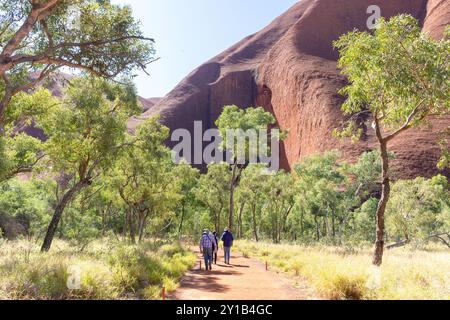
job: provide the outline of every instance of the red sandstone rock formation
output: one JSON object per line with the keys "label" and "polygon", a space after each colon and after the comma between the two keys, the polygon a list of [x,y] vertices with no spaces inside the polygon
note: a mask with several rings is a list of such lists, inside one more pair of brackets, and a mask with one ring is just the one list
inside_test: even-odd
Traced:
{"label": "red sandstone rock formation", "polygon": [[139,101],[140,101],[143,107],[143,112],[146,112],[156,105],[161,99],[162,98],[145,98],[139,97]]}
{"label": "red sandstone rock formation", "polygon": [[[281,129],[290,129],[290,134],[282,149],[283,167],[288,169],[304,156],[333,149],[340,149],[345,159],[353,160],[364,151],[376,148],[376,141],[372,131],[368,130],[363,141],[356,146],[331,138],[331,131],[345,119],[340,110],[342,99],[336,92],[346,83],[336,67],[337,53],[332,46],[332,42],[353,29],[367,30],[367,8],[371,5],[379,5],[383,17],[387,18],[406,12],[420,19],[424,30],[436,38],[440,37],[445,26],[450,23],[450,1],[446,0],[301,0],[289,10],[261,31],[248,37],[204,64],[190,74],[164,98],[141,117],[130,120],[130,129],[134,128],[142,119],[157,114],[162,115],[162,121],[172,129],[185,128],[192,131],[194,120],[202,121],[205,128],[212,128],[224,105],[235,104],[243,107],[259,105],[274,113]],[[450,125],[450,117],[433,120],[434,129],[424,128],[412,130],[393,141],[389,147],[398,155],[395,164],[399,177],[431,176],[437,173],[436,165],[440,152],[436,142],[439,132]]]}

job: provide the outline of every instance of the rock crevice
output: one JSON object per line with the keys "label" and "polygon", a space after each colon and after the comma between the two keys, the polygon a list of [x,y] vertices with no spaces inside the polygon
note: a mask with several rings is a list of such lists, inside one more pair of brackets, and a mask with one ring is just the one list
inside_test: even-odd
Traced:
{"label": "rock crevice", "polygon": [[[445,26],[450,23],[450,1],[441,0],[302,0],[262,30],[244,39],[229,49],[213,58],[190,74],[164,98],[140,117],[130,120],[131,130],[144,118],[160,114],[164,123],[172,130],[182,128],[193,131],[193,121],[202,121],[205,130],[214,126],[214,122],[221,112],[224,105],[233,104],[243,107],[252,106],[261,106],[274,114],[279,126],[291,131],[282,148],[282,164],[285,169],[289,169],[303,157],[332,149],[340,149],[345,160],[354,160],[363,152],[378,147],[372,130],[367,131],[363,141],[355,145],[332,138],[331,133],[345,118],[340,109],[343,99],[337,92],[346,82],[335,65],[339,54],[333,49],[332,42],[353,29],[367,30],[368,10],[369,5],[379,5],[383,17],[387,18],[404,13],[411,14],[421,21],[424,31],[436,38],[441,37]],[[394,165],[399,177],[404,178],[437,174],[436,164],[441,153],[436,143],[440,132],[450,125],[450,116],[439,119],[432,119],[433,128],[416,128],[392,141],[390,147],[398,155]]]}

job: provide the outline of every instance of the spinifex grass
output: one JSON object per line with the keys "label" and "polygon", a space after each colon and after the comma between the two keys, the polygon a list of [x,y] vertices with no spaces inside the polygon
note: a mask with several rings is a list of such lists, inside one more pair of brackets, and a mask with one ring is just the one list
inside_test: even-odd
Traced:
{"label": "spinifex grass", "polygon": [[[185,249],[179,244],[166,245],[158,248],[148,243],[136,246],[127,245],[107,239],[102,239],[90,244],[83,252],[65,242],[57,241],[49,254],[40,254],[38,246],[27,241],[20,241],[4,243],[0,246],[0,298],[5,299],[152,299],[159,299],[163,285],[168,293],[177,288],[178,281],[185,271],[195,264],[195,255]],[[70,278],[75,271],[79,273],[79,284],[76,289],[70,288]]]}
{"label": "spinifex grass", "polygon": [[450,252],[446,249],[435,248],[427,251],[402,248],[386,252],[385,260],[381,269],[371,267],[371,249],[358,249],[350,251],[339,247],[289,245],[278,245],[245,241],[237,241],[235,250],[242,251],[248,256],[254,257],[267,262],[272,269],[290,274],[304,279],[325,299],[450,299]]}

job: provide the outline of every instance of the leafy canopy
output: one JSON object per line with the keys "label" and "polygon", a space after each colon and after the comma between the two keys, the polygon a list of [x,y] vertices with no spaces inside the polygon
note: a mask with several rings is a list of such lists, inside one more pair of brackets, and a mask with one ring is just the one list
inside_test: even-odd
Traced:
{"label": "leafy canopy", "polygon": [[[225,106],[222,113],[216,122],[218,128],[223,141],[222,146],[225,150],[228,147],[232,146],[231,152],[234,157],[248,157],[249,153],[256,154],[258,148],[262,148],[263,146],[259,144],[254,145],[249,143],[249,141],[245,136],[249,130],[254,130],[257,135],[259,130],[264,130],[268,129],[268,126],[275,123],[275,119],[271,113],[265,111],[262,107],[242,109],[235,105],[230,106]],[[235,143],[235,141],[230,141],[229,130],[239,130],[233,138],[244,138],[243,143]]]}
{"label": "leafy canopy", "polygon": [[108,0],[5,0],[0,3],[0,92],[0,125],[4,124],[3,116],[13,96],[23,91],[30,90],[58,69],[63,67],[84,71],[96,76],[111,79],[126,75],[131,75],[135,69],[145,70],[146,66],[154,60],[153,40],[145,37],[142,32],[140,22],[135,19],[129,6],[114,5]]}
{"label": "leafy canopy", "polygon": [[138,110],[139,106],[134,87],[130,85],[126,86],[109,82],[105,80],[96,78],[80,78],[72,81],[66,91],[61,103],[54,105],[51,112],[37,118],[37,123],[44,131],[48,138],[44,145],[44,149],[51,167],[55,172],[63,172],[80,180],[92,178],[96,170],[106,168],[111,165],[124,143],[127,123],[127,119]]}
{"label": "leafy canopy", "polygon": [[41,141],[25,133],[24,128],[33,124],[35,117],[42,117],[49,112],[51,112],[52,108],[60,102],[47,90],[39,87],[35,92],[31,93],[21,92],[12,99],[11,103],[12,107],[7,110],[5,117],[7,124],[4,128],[6,134],[0,137],[0,182],[9,179],[20,173],[31,172],[32,169],[44,155],[42,151],[43,146]]}
{"label": "leafy canopy", "polygon": [[[388,141],[407,129],[420,125],[425,121],[427,116],[447,114],[450,110],[450,37],[450,31],[446,31],[446,35],[442,40],[437,41],[421,31],[418,21],[408,15],[394,16],[389,22],[381,18],[374,33],[353,31],[343,36],[333,44],[340,52],[339,66],[348,78],[350,84],[342,89],[341,93],[348,98],[341,108],[348,114],[357,115],[370,112],[374,116],[374,121],[388,132],[382,139]],[[351,135],[357,127],[353,120],[342,134]],[[357,135],[361,135],[362,131],[358,130]]]}

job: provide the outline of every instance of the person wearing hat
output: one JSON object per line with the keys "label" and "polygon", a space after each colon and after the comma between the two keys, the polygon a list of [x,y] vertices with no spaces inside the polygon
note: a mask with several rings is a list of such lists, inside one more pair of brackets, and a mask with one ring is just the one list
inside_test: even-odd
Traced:
{"label": "person wearing hat", "polygon": [[204,228],[200,242],[200,251],[203,255],[205,263],[205,270],[212,270],[212,262],[213,244],[213,240],[210,235],[208,230]]}
{"label": "person wearing hat", "polygon": [[221,238],[221,241],[223,241],[224,253],[225,264],[230,264],[231,250],[231,246],[232,248],[234,238],[232,234],[229,229],[230,228],[225,228],[224,232]]}

